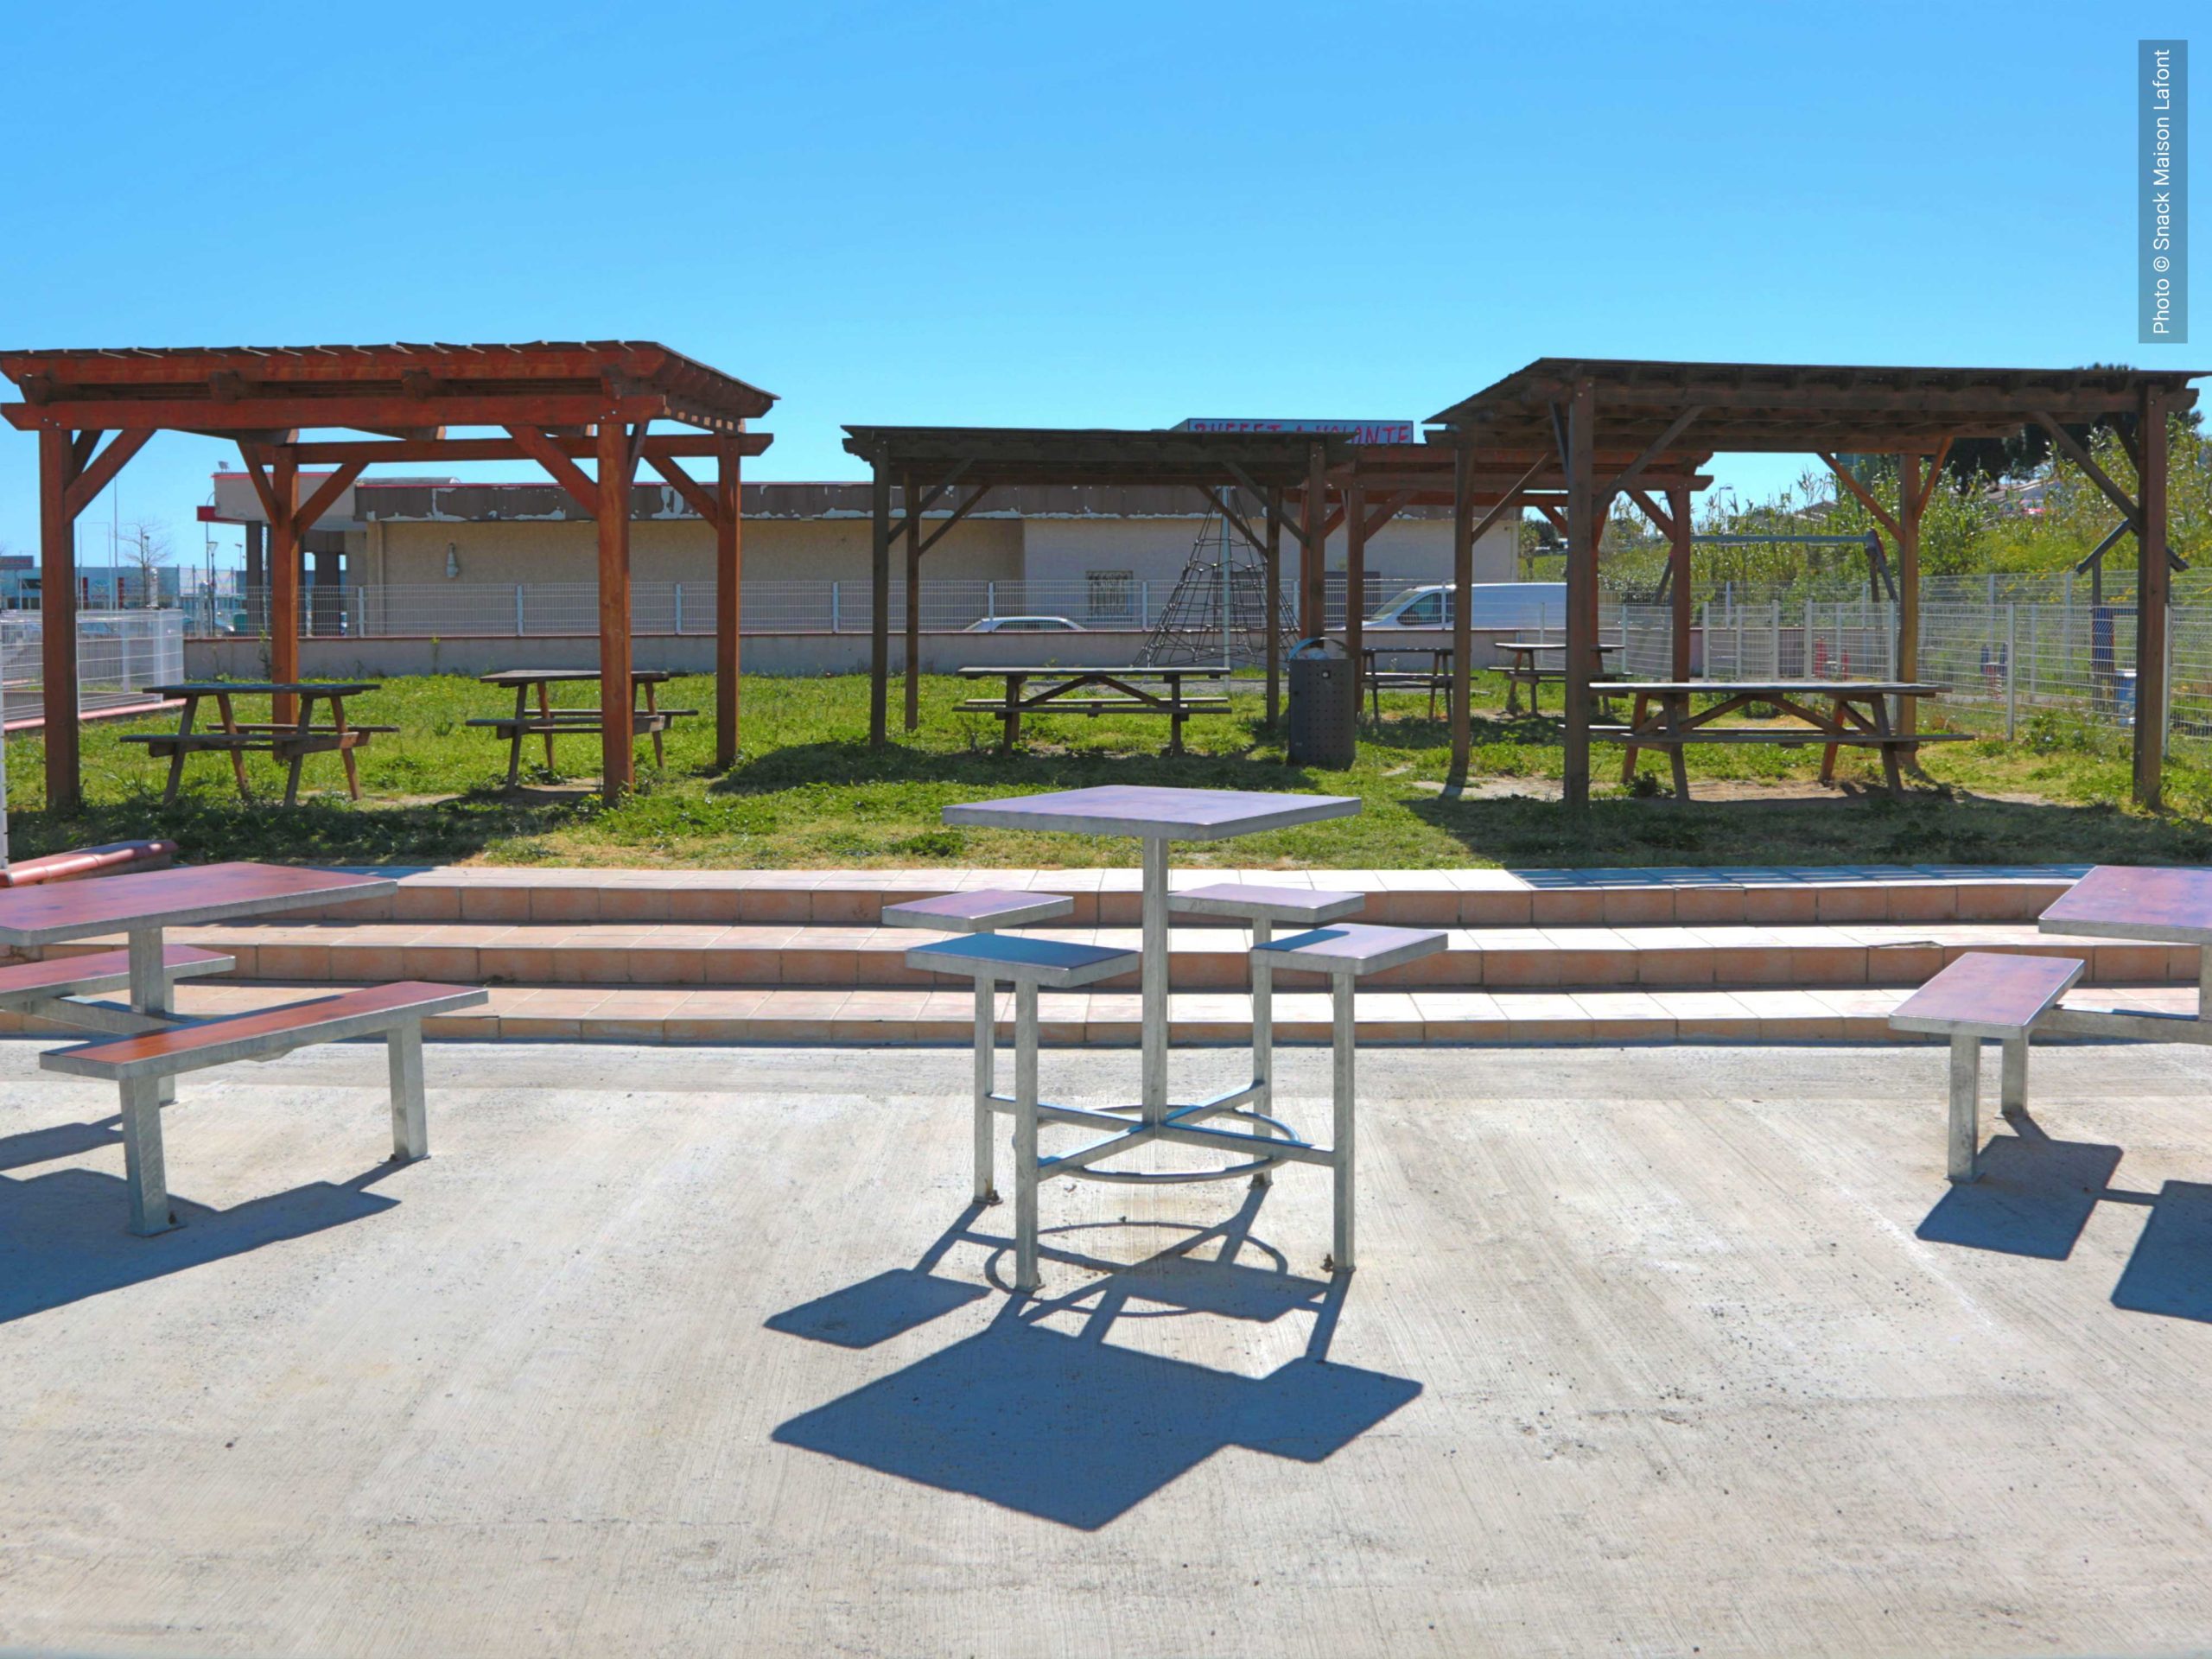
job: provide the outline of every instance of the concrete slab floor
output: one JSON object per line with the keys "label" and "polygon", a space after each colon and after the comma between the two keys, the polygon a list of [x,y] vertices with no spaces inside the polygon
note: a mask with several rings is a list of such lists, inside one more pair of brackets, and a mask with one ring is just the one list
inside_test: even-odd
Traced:
{"label": "concrete slab floor", "polygon": [[[126,1235],[111,1090],[39,1072],[30,1044],[0,1052],[0,1645],[107,1653],[257,1655],[2028,1653],[2175,1651],[2212,1632],[2212,1056],[2201,1050],[2070,1046],[2036,1056],[2032,1124],[1995,1126],[1989,1179],[1958,1192],[1943,1183],[1942,1048],[1379,1051],[1363,1059],[1361,1269],[1341,1293],[1324,1283],[1327,1179],[1287,1169],[1271,1188],[1052,1186],[1045,1298],[1010,1303],[1001,1208],[969,1215],[962,1053],[433,1046],[430,1160],[389,1167],[380,1049],[328,1049],[187,1078],[168,1123],[168,1173],[188,1224],[152,1241]],[[1047,1092],[1097,1102],[1135,1084],[1134,1053],[1047,1054]],[[1284,1054],[1284,1116],[1317,1134],[1325,1127],[1325,1054]],[[1237,1055],[1178,1056],[1179,1090],[1227,1084]]]}

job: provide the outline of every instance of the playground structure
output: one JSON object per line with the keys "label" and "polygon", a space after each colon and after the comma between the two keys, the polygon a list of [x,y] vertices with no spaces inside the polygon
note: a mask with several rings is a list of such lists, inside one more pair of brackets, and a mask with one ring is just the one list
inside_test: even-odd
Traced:
{"label": "playground structure", "polygon": [[[1296,639],[1296,621],[1272,581],[1264,556],[1233,532],[1227,507],[1217,504],[1216,512],[1203,523],[1188,561],[1136,662],[1141,666],[1154,667],[1215,663],[1231,668],[1255,665],[1279,659]],[[1357,593],[1347,591],[1347,615],[1362,608]]]}

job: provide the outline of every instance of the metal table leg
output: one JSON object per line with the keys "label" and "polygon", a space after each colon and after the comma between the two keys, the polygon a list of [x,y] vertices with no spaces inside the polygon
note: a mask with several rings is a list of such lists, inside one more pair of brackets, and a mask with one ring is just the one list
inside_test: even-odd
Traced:
{"label": "metal table leg", "polygon": [[1955,1184],[1967,1184],[1977,1179],[1979,1080],[1980,1039],[1974,1036],[1955,1033],[1951,1038],[1949,1074],[1948,1179]]}
{"label": "metal table leg", "polygon": [[[164,966],[163,932],[159,927],[134,929],[128,936],[129,999],[132,1010],[162,1020],[173,1017],[173,987]],[[175,1103],[175,1082],[172,1075],[157,1078],[154,1098],[162,1105]]]}
{"label": "metal table leg", "polygon": [[1015,1049],[1015,1175],[1016,1291],[1024,1294],[1038,1291],[1041,1283],[1038,1262],[1039,1202],[1039,989],[1033,980],[1016,982]]}
{"label": "metal table leg", "polygon": [[980,1204],[995,1204],[1000,1200],[995,1184],[993,1135],[995,1045],[995,981],[978,976],[974,986],[974,1089],[973,1112],[974,1200]]}
{"label": "metal table leg", "polygon": [[[1249,955],[1253,1050],[1253,1109],[1261,1116],[1253,1130],[1262,1138],[1271,1138],[1272,1131],[1265,1120],[1273,1115],[1272,1086],[1273,1053],[1272,1007],[1272,966],[1261,949],[1272,940],[1272,921],[1262,916],[1252,923],[1252,949]],[[1251,1185],[1256,1188],[1271,1185],[1271,1171],[1262,1169],[1251,1175]]]}
{"label": "metal table leg", "polygon": [[1333,991],[1332,1065],[1334,1181],[1334,1246],[1332,1264],[1334,1272],[1348,1272],[1354,1267],[1355,1087],[1354,978],[1347,973],[1336,976]]}
{"label": "metal table leg", "polygon": [[162,1233],[176,1225],[167,1192],[158,1095],[169,1080],[157,1077],[124,1079],[120,1084],[130,1231],[143,1236]]}
{"label": "metal table leg", "polygon": [[1157,1124],[1165,1116],[1167,1105],[1168,981],[1167,841],[1158,836],[1144,839],[1141,904],[1141,1116],[1144,1122]]}

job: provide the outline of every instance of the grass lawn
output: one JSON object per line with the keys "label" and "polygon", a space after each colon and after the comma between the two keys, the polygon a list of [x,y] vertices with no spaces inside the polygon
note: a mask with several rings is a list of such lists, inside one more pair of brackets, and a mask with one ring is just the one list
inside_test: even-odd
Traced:
{"label": "grass lawn", "polygon": [[[396,679],[353,708],[356,718],[404,728],[361,753],[365,800],[347,803],[334,756],[309,760],[302,804],[283,810],[281,770],[261,756],[251,762],[259,803],[239,802],[222,757],[194,757],[179,803],[159,804],[164,766],[120,740],[127,732],[174,728],[172,718],[87,728],[84,745],[86,811],[60,822],[44,812],[39,740],[9,744],[10,798],[16,855],[134,836],[172,836],[195,861],[226,856],[334,862],[432,861],[703,867],[1045,866],[1134,862],[1134,841],[944,828],[941,806],[980,797],[1116,782],[1358,794],[1366,810],[1352,819],[1245,838],[1179,855],[1183,863],[1370,868],[1879,862],[2198,861],[2212,855],[2212,778],[2201,765],[2171,765],[2162,816],[2125,809],[2129,771],[2123,748],[2061,723],[2031,721],[2018,742],[1946,743],[1925,752],[1929,783],[1901,804],[1882,795],[1811,791],[1820,752],[1714,746],[1689,752],[1693,782],[1732,797],[1681,805],[1615,787],[1618,750],[1598,747],[1604,795],[1579,822],[1554,801],[1510,795],[1515,779],[1535,789],[1559,776],[1558,733],[1549,718],[1505,718],[1502,680],[1486,675],[1477,688],[1476,778],[1465,799],[1442,798],[1449,734],[1409,695],[1368,729],[1357,766],[1343,772],[1291,767],[1251,712],[1192,721],[1186,757],[1163,758],[1164,723],[1149,718],[1033,720],[1022,753],[998,755],[995,721],[953,709],[968,688],[949,677],[925,681],[922,730],[880,753],[867,749],[864,678],[746,680],[745,754],[728,772],[712,771],[711,682],[701,676],[664,689],[663,705],[702,709],[671,734],[664,772],[641,764],[639,795],[611,811],[594,798],[597,738],[564,741],[558,772],[526,768],[521,791],[504,790],[505,748],[465,719],[511,709],[511,698],[461,677]],[[1872,757],[1847,751],[1843,777],[1862,787],[1878,779]],[[569,702],[595,702],[596,685],[563,687]]]}

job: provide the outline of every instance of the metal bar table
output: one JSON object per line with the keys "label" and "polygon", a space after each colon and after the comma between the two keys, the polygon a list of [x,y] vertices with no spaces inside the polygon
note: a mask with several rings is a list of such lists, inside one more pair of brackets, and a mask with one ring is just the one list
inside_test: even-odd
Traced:
{"label": "metal bar table", "polygon": [[2121,1038],[2212,1045],[2212,870],[2096,867],[2044,912],[2037,925],[2042,933],[2193,946],[2199,951],[2198,1006],[2195,1015],[2145,1010],[2098,1010],[2066,1007],[2063,1003],[2037,1023],[2035,1034]]}
{"label": "metal bar table", "polygon": [[[947,825],[1139,837],[1142,843],[1141,1077],[1141,1123],[1152,1133],[1143,1138],[1203,1139],[1207,1133],[1191,1125],[1189,1133],[1161,1135],[1171,1113],[1167,1082],[1168,1009],[1168,847],[1173,841],[1209,842],[1355,815],[1362,809],[1360,798],[1305,794],[1122,785],[1103,786],[946,806],[942,816]],[[1173,1179],[1224,1178],[1233,1170],[1195,1177],[1178,1172]],[[1089,1149],[1069,1156],[1087,1157]]]}

